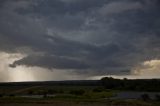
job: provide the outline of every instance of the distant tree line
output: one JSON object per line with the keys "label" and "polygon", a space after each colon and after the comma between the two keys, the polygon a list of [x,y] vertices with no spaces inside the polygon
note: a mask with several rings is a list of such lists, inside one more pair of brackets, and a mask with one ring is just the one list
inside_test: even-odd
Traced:
{"label": "distant tree line", "polygon": [[115,79],[111,77],[105,77],[101,79],[101,84],[107,89],[112,89],[121,90],[125,90],[140,91],[146,91],[159,92],[160,90],[160,79],[125,79],[127,78],[123,79]]}

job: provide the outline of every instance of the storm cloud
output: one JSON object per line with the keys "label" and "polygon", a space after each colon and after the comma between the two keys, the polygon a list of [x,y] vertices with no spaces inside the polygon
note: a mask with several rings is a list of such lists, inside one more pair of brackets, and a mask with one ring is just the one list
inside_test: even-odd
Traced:
{"label": "storm cloud", "polygon": [[20,66],[31,67],[37,67],[49,70],[57,69],[58,70],[71,70],[78,75],[82,75],[87,74],[87,76],[109,75],[128,75],[133,74],[132,69],[145,61],[156,60],[160,59],[159,51],[160,53],[160,13],[159,15],[160,8],[160,4],[159,0],[11,0],[0,0],[0,52],[11,54],[19,53],[25,55],[25,56],[8,64],[9,67],[15,69]]}

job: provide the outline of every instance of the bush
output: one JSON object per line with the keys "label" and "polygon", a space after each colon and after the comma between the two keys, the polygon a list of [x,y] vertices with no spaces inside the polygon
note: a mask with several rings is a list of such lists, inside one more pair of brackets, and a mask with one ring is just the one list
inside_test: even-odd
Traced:
{"label": "bush", "polygon": [[47,92],[43,92],[43,98],[47,98]]}
{"label": "bush", "polygon": [[35,93],[32,91],[28,91],[28,95],[33,95]]}
{"label": "bush", "polygon": [[65,92],[62,90],[60,90],[56,93],[61,93],[61,94]]}
{"label": "bush", "polygon": [[71,89],[70,94],[78,95],[82,95],[86,92],[85,91],[81,89],[79,90],[72,90]]}
{"label": "bush", "polygon": [[13,97],[15,96],[15,94],[11,94],[8,96]]}
{"label": "bush", "polygon": [[157,101],[160,101],[160,95],[156,94],[158,95],[155,95]]}
{"label": "bush", "polygon": [[101,92],[105,90],[105,89],[98,87],[100,88],[95,88],[94,87],[93,92]]}
{"label": "bush", "polygon": [[149,100],[150,100],[150,98],[148,94],[142,94],[141,96],[142,100],[146,101]]}
{"label": "bush", "polygon": [[58,92],[59,91],[52,89],[50,89],[46,92],[49,94],[53,94]]}
{"label": "bush", "polygon": [[4,94],[0,94],[0,98],[4,96]]}

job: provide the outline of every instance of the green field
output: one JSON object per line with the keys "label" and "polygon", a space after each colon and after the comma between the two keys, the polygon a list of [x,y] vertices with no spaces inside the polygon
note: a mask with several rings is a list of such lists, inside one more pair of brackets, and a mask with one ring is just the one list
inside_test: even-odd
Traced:
{"label": "green field", "polygon": [[[124,100],[112,99],[112,97],[116,96],[116,93],[121,91],[117,90],[106,89],[102,86],[97,86],[71,85],[41,85],[43,86],[37,85],[33,86],[33,85],[28,86],[22,85],[24,86],[18,85],[20,86],[14,85],[10,86],[0,86],[0,106],[33,106],[60,106],[123,106],[159,106],[160,102],[158,101],[154,101],[150,100],[146,101],[142,100],[128,100],[130,99]],[[36,96],[36,97],[33,96],[37,95]]]}

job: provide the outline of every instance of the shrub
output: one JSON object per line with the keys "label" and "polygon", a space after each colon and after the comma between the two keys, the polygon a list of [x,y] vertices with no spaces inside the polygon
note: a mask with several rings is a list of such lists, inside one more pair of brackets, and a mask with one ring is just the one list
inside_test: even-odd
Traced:
{"label": "shrub", "polygon": [[34,92],[32,91],[28,91],[29,96],[30,95],[33,95]]}
{"label": "shrub", "polygon": [[150,100],[150,98],[148,94],[142,94],[141,96],[142,100],[146,101],[149,100]]}
{"label": "shrub", "polygon": [[44,92],[43,94],[43,98],[47,98],[47,92]]}
{"label": "shrub", "polygon": [[85,91],[81,89],[79,90],[72,90],[71,89],[70,94],[78,95],[82,95],[86,92]]}
{"label": "shrub", "polygon": [[160,101],[160,95],[156,94],[158,95],[155,95],[157,101]]}
{"label": "shrub", "polygon": [[46,92],[49,94],[53,94],[58,92],[59,91],[52,89],[50,89]]}
{"label": "shrub", "polygon": [[95,88],[94,87],[93,92],[101,92],[105,89],[101,88]]}
{"label": "shrub", "polygon": [[8,96],[13,97],[15,96],[15,94],[11,94]]}
{"label": "shrub", "polygon": [[0,97],[3,97],[4,95],[5,94],[0,94]]}

